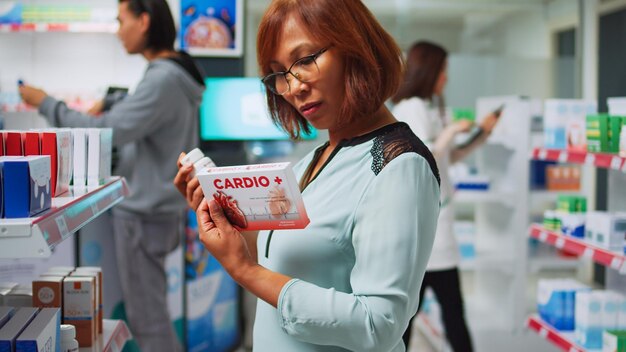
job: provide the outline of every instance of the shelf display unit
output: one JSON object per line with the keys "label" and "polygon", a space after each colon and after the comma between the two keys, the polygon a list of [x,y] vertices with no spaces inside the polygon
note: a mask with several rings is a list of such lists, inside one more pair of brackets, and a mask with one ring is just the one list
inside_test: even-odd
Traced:
{"label": "shelf display unit", "polygon": [[[560,163],[578,164],[593,168],[607,169],[606,210],[612,212],[621,212],[626,211],[626,158],[616,154],[541,148],[534,148],[531,153],[531,158],[537,160],[554,161]],[[605,289],[623,292],[626,288],[626,256],[594,245],[580,239],[565,235],[557,231],[550,231],[538,224],[532,224],[528,231],[529,236],[551,246],[577,255],[581,259],[592,261],[606,268],[604,285]],[[527,328],[537,333],[555,346],[564,351],[573,352],[600,352],[597,350],[588,350],[576,345],[573,333],[566,333],[558,331],[543,321],[536,315],[531,315],[527,320],[526,324]]]}
{"label": "shelf display unit", "polygon": [[606,249],[595,246],[579,239],[556,232],[547,230],[538,224],[533,224],[530,228],[529,232],[531,237],[538,239],[542,242],[555,247],[580,256],[584,258],[588,258],[601,265],[617,270],[622,274],[626,274],[626,256]]}
{"label": "shelf display unit", "polygon": [[59,33],[57,32],[66,33],[115,33],[118,29],[118,23],[80,23],[34,23],[12,24],[0,24],[0,33]]}
{"label": "shelf display unit", "polygon": [[566,333],[558,331],[548,324],[543,321],[538,315],[531,315],[526,322],[526,326],[531,330],[535,332],[561,350],[567,352],[601,352],[598,350],[587,350],[577,345],[574,341],[573,333]]}
{"label": "shelf display unit", "polygon": [[53,198],[51,209],[37,217],[20,219],[0,219],[0,258],[45,258],[50,256],[52,248],[66,239],[93,219],[117,204],[128,194],[128,188],[124,179],[120,177],[112,177],[106,184],[96,187],[87,187],[79,189],[72,187],[70,191],[58,197]]}

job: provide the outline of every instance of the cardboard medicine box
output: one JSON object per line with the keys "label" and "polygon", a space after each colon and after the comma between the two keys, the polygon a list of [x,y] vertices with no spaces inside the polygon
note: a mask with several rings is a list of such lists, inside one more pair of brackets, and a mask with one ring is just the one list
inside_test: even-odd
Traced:
{"label": "cardboard medicine box", "polygon": [[212,197],[218,201],[232,224],[243,231],[257,230],[300,229],[307,227],[309,221],[295,175],[289,163],[264,164],[208,168],[201,171],[197,175],[206,198]]}
{"label": "cardboard medicine box", "polygon": [[45,308],[53,307],[58,308],[62,308],[63,288],[63,276],[45,276],[37,279],[32,282],[32,303],[34,307]]}
{"label": "cardboard medicine box", "polygon": [[19,336],[16,340],[16,350],[25,352],[36,351],[44,352],[47,351],[61,351],[60,324],[60,308],[43,308],[36,316]]}
{"label": "cardboard medicine box", "polygon": [[63,301],[63,323],[76,326],[76,339],[79,343],[80,347],[91,347],[96,337],[94,334],[95,330],[95,300],[96,294],[95,279],[92,277],[65,277],[63,287],[64,292]]}
{"label": "cardboard medicine box", "polygon": [[56,129],[52,130],[44,130],[40,132],[41,142],[41,154],[50,156],[52,197],[58,196],[68,191],[71,177],[71,131],[68,129]]}
{"label": "cardboard medicine box", "polygon": [[50,156],[38,156],[16,157],[5,156],[0,158],[0,163],[2,163],[4,208],[6,218],[24,218],[34,216],[50,208],[51,205]]}
{"label": "cardboard medicine box", "polygon": [[111,128],[103,128],[101,129],[91,128],[87,130],[88,149],[87,166],[87,186],[97,186],[102,184],[110,178],[111,174],[112,137],[113,132]]}

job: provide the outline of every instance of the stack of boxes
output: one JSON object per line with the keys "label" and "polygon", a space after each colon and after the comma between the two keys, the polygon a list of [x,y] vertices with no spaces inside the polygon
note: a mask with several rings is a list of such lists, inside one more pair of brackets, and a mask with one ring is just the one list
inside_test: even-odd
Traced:
{"label": "stack of boxes", "polygon": [[[41,340],[39,331],[52,331],[52,326],[56,335],[61,323],[74,325],[76,329],[76,338],[81,347],[91,347],[103,332],[102,295],[102,273],[99,267],[52,267],[48,272],[44,273],[30,285],[0,285],[6,293],[1,296],[0,309],[0,326],[7,317],[24,309],[24,319],[16,320],[12,325],[21,327],[21,330],[14,327],[10,329],[10,334],[3,335],[0,327],[0,350],[3,342],[12,346],[19,346],[20,337],[24,341],[23,346],[32,346],[32,341],[37,340],[38,352],[42,346],[51,342]],[[37,329],[31,328],[31,324],[40,320],[39,326]],[[53,310],[57,314],[52,316]],[[58,337],[53,341],[59,341]]]}
{"label": "stack of boxes", "polygon": [[72,179],[72,173],[76,175],[73,181],[74,187],[97,186],[106,182],[111,177],[112,129],[77,129],[76,131],[68,129],[45,129],[29,131],[0,131],[0,218],[24,218],[36,216],[51,208],[51,198],[60,196],[68,192]]}

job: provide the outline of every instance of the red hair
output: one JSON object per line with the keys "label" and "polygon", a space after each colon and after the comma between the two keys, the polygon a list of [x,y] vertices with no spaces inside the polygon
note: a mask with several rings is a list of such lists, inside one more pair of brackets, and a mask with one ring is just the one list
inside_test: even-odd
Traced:
{"label": "red hair", "polygon": [[[340,112],[348,122],[358,118],[365,118],[370,116],[380,108],[386,100],[396,92],[401,82],[403,68],[401,51],[393,39],[382,27],[372,14],[360,0],[274,0],[266,11],[260,23],[257,38],[257,59],[262,77],[272,72],[270,64],[277,49],[285,20],[288,16],[294,15],[317,42],[331,46],[340,53],[344,60],[345,100]],[[267,90],[268,107],[273,121],[287,131],[292,138],[298,138],[301,132],[309,133],[310,127],[305,118],[281,96],[277,96]]]}

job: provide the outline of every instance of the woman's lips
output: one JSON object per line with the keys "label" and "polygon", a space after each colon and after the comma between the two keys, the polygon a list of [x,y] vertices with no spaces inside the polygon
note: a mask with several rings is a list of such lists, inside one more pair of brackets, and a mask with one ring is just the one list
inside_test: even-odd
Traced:
{"label": "woman's lips", "polygon": [[321,103],[317,102],[319,103],[313,103],[304,105],[300,110],[302,114],[306,117],[307,117],[314,114],[315,113],[321,108]]}

